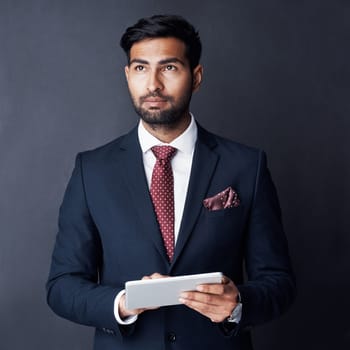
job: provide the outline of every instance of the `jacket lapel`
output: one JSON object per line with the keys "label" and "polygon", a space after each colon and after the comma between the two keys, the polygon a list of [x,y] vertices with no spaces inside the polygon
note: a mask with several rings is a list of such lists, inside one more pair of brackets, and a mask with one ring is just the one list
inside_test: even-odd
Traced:
{"label": "jacket lapel", "polygon": [[135,206],[135,211],[141,222],[140,230],[144,231],[154,243],[159,253],[168,265],[168,260],[162,240],[161,235],[154,211],[153,206],[149,192],[147,181],[144,170],[141,147],[140,147],[137,134],[137,128],[134,128],[130,133],[126,135],[121,145],[122,155],[122,161],[120,165],[120,169],[123,174],[124,180],[130,193],[131,201]]}
{"label": "jacket lapel", "polygon": [[[139,144],[136,127],[128,134],[124,138],[120,146],[121,152],[121,162],[118,167],[118,171],[122,173],[124,181],[129,191],[131,197],[131,201],[135,206],[135,211],[140,220],[142,227],[140,227],[153,242],[157,250],[162,257],[165,263],[168,264],[168,260],[157,221],[155,215],[144,170],[141,148]],[[178,239],[176,244],[174,258],[170,267],[170,272],[175,263],[180,256],[192,232],[198,218],[203,205],[202,201],[205,197],[219,157],[214,151],[217,142],[213,136],[198,125],[198,137],[194,153],[190,178],[183,215],[180,227]]]}
{"label": "jacket lapel", "polygon": [[184,210],[174,254],[174,258],[172,262],[172,268],[180,256],[192,232],[198,218],[203,205],[202,201],[205,197],[219,157],[213,150],[216,146],[216,141],[213,136],[202,128],[198,124],[198,137],[193,158],[191,173]]}

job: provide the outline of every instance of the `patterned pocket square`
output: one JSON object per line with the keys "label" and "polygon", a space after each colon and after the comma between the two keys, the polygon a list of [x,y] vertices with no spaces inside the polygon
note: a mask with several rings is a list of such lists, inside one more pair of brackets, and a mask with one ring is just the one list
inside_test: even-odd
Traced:
{"label": "patterned pocket square", "polygon": [[228,187],[223,191],[212,197],[210,197],[206,199],[204,199],[203,203],[204,207],[208,209],[210,211],[220,210],[228,208],[237,207],[240,205],[240,201],[236,192],[232,187]]}

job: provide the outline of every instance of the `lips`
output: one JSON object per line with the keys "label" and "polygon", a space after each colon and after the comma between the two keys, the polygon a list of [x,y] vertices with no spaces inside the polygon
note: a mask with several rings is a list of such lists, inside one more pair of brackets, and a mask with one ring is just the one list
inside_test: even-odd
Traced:
{"label": "lips", "polygon": [[143,102],[156,103],[160,102],[164,102],[168,101],[166,99],[154,98],[148,98],[143,100],[145,101]]}
{"label": "lips", "polygon": [[166,98],[157,96],[159,97],[147,97],[142,99],[142,103],[147,107],[145,108],[157,109],[165,107],[168,101]]}

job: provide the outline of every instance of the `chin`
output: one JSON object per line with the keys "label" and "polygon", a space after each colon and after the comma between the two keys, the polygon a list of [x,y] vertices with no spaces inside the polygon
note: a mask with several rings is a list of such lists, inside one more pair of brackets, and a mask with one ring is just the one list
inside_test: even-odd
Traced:
{"label": "chin", "polygon": [[138,113],[143,121],[151,125],[168,125],[170,126],[176,124],[182,119],[181,115],[176,115],[178,114],[171,110],[165,111],[147,111],[141,110],[143,111],[138,111],[141,113]]}

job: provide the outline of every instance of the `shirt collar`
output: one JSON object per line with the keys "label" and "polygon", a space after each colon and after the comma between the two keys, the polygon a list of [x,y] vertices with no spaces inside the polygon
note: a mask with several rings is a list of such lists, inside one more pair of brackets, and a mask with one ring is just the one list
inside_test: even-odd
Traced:
{"label": "shirt collar", "polygon": [[138,136],[141,148],[143,153],[148,152],[153,146],[164,145],[169,145],[175,148],[179,151],[188,154],[192,154],[194,149],[197,138],[197,126],[194,118],[191,112],[191,120],[190,124],[185,131],[170,143],[168,144],[162,142],[147,131],[140,120],[138,127]]}

